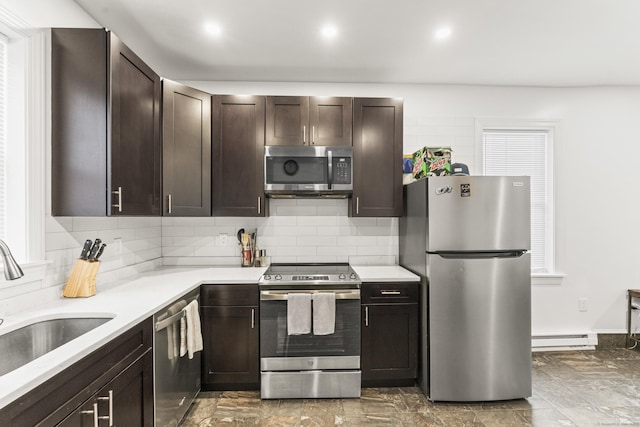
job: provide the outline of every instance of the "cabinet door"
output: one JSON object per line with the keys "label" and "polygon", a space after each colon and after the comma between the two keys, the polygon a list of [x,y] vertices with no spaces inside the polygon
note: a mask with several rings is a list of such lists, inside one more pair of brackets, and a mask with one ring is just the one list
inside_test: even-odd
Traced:
{"label": "cabinet door", "polygon": [[101,29],[53,28],[51,32],[51,208],[53,216],[107,216],[107,206],[111,199],[107,193],[107,171],[106,167],[107,149],[107,32]]}
{"label": "cabinet door", "polygon": [[[387,305],[366,305],[362,307],[363,312],[362,343],[362,380],[364,385],[393,385],[392,381],[406,380],[412,383],[417,373],[418,345],[418,304],[389,304]],[[383,381],[378,383],[366,382],[371,380]]]}
{"label": "cabinet door", "polygon": [[162,136],[163,156],[163,216],[211,216],[211,98],[210,94],[165,79],[162,83],[163,93],[163,132]]}
{"label": "cabinet door", "polygon": [[[107,163],[110,173],[111,206],[110,215],[161,215],[161,155],[160,122],[161,85],[159,76],[112,33],[110,33],[110,83],[111,117],[110,156]],[[121,189],[119,194],[112,193]]]}
{"label": "cabinet door", "polygon": [[265,216],[264,183],[264,124],[265,98],[258,96],[227,96],[213,95],[212,100],[212,120],[213,210],[213,216]]}
{"label": "cabinet door", "polygon": [[349,215],[364,217],[398,217],[402,215],[402,164],[403,130],[403,107],[402,100],[396,99],[370,98],[355,98],[354,103],[353,126],[354,131],[353,140],[354,162],[354,190],[349,206]]}
{"label": "cabinet door", "polygon": [[258,307],[228,306],[201,307],[201,313],[203,326],[203,373],[202,382],[203,388],[211,390],[249,389],[257,389],[259,385],[260,374],[259,367],[259,348]]}
{"label": "cabinet door", "polygon": [[100,413],[108,412],[108,401],[105,397],[113,396],[113,420],[115,426],[150,427],[154,426],[153,399],[153,351],[149,351],[118,376],[98,394],[99,404],[105,409],[99,409]]}
{"label": "cabinet door", "polygon": [[150,427],[154,426],[153,401],[153,359],[152,352],[148,351],[145,355],[136,361],[93,396],[77,410],[67,417],[58,425],[64,427],[76,427],[102,425],[108,425],[134,427]]}
{"label": "cabinet door", "polygon": [[280,97],[274,96],[267,97],[266,116],[266,145],[309,145],[309,97],[282,96]]}
{"label": "cabinet door", "polygon": [[352,98],[340,97],[311,97],[309,101],[309,109],[310,131],[309,137],[310,145],[329,146],[352,146]]}

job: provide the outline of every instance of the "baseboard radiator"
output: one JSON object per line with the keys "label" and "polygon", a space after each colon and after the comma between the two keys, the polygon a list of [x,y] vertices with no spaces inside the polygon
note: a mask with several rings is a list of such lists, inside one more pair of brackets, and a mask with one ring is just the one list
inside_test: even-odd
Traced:
{"label": "baseboard radiator", "polygon": [[570,334],[536,335],[532,336],[532,351],[550,351],[573,350],[595,350],[595,347],[598,343],[598,339],[597,334],[593,332],[588,333]]}

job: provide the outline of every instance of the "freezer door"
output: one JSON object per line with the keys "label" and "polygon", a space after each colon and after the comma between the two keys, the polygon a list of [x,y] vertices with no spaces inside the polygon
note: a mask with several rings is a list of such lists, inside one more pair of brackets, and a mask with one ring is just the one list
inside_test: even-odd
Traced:
{"label": "freezer door", "polygon": [[531,312],[530,257],[528,253],[516,258],[467,259],[446,259],[436,255],[428,255],[429,279],[429,398],[434,401],[487,401],[523,398],[531,396]]}
{"label": "freezer door", "polygon": [[427,215],[428,219],[427,243],[429,252],[446,251],[483,251],[521,249],[530,250],[530,188],[529,177],[483,176],[428,177],[427,193],[428,201]]}

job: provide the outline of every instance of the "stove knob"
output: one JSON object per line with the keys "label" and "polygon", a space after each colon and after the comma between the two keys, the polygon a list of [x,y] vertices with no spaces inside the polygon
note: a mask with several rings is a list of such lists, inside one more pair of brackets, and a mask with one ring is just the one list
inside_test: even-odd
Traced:
{"label": "stove knob", "polygon": [[278,275],[275,276],[275,280],[281,280],[282,278],[282,276],[278,274]]}
{"label": "stove knob", "polygon": [[354,280],[357,279],[357,275],[355,273],[351,273],[350,275],[350,279]]}
{"label": "stove knob", "polygon": [[344,274],[340,274],[339,277],[339,279],[346,279],[346,275]]}
{"label": "stove knob", "polygon": [[265,280],[271,280],[271,275],[265,274],[264,277]]}

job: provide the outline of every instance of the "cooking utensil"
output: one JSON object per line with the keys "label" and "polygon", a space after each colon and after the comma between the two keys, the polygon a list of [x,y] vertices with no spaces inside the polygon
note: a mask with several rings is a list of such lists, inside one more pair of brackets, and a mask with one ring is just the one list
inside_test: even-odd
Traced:
{"label": "cooking utensil", "polygon": [[98,261],[100,257],[104,251],[106,244],[103,243],[93,259],[90,259],[90,261]]}
{"label": "cooking utensil", "polygon": [[251,236],[247,233],[242,233],[241,237],[242,251],[242,261],[241,266],[245,267],[249,267],[253,265],[253,252],[251,248]]}
{"label": "cooking utensil", "polygon": [[100,247],[101,242],[102,243],[101,239],[97,238],[95,240],[88,256],[88,259],[94,259]]}
{"label": "cooking utensil", "polygon": [[91,239],[87,239],[84,244],[83,248],[81,252],[80,259],[87,260],[88,256],[89,253],[92,246],[92,241]]}
{"label": "cooking utensil", "polygon": [[240,237],[244,234],[245,230],[246,229],[242,228],[238,230],[237,234],[237,238],[240,244],[241,242],[242,244],[242,238]]}

